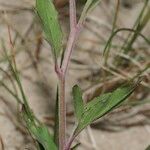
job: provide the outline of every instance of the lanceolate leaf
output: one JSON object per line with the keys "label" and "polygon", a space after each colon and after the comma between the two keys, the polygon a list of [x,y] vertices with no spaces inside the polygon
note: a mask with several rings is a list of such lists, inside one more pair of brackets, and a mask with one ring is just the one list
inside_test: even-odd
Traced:
{"label": "lanceolate leaf", "polygon": [[82,98],[82,93],[80,88],[76,85],[73,87],[73,98],[75,113],[75,115],[78,121],[79,120],[81,119],[81,115],[82,115],[84,110],[84,106]]}
{"label": "lanceolate leaf", "polygon": [[86,127],[94,121],[99,118],[105,115],[106,114],[121,103],[122,102],[128,97],[130,96],[133,91],[134,91],[137,86],[139,82],[137,83],[131,83],[125,86],[122,86],[111,93],[107,93],[100,96],[94,99],[90,102],[85,105],[84,109],[84,113],[82,115],[82,119],[80,119],[77,129],[75,131],[74,135],[76,136]]}
{"label": "lanceolate leaf", "polygon": [[53,0],[36,0],[36,9],[39,16],[41,20],[43,27],[43,29],[45,33],[47,41],[51,44],[53,51],[54,56],[56,59],[59,55],[62,47],[62,33],[60,25],[58,19],[58,14],[56,10],[52,1]]}

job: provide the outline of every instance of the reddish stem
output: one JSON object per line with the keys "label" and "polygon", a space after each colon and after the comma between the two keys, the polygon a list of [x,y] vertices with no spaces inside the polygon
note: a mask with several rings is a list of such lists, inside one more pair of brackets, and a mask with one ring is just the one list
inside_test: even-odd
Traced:
{"label": "reddish stem", "polygon": [[76,4],[75,0],[69,0],[69,4],[70,24],[70,31],[69,38],[67,44],[66,50],[64,56],[64,57],[61,68],[58,65],[56,60],[55,65],[55,72],[57,73],[59,81],[59,150],[64,150],[69,150],[72,142],[71,140],[69,145],[67,149],[66,148],[65,138],[66,136],[66,109],[65,92],[65,81],[68,68],[70,61],[70,60],[74,46],[75,46],[75,42],[80,32],[81,26],[79,23],[77,26],[76,15]]}

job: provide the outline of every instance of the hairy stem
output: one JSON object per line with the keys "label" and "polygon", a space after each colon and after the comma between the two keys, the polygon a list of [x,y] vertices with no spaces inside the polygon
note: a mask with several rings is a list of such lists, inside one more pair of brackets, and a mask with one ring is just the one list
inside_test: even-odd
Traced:
{"label": "hairy stem", "polygon": [[64,150],[66,139],[66,109],[65,94],[65,79],[64,77],[60,77],[59,80],[59,100],[60,98],[59,105],[59,110],[60,108],[59,114],[60,118],[59,121],[60,125],[59,130],[59,141],[60,145],[59,149],[62,150]]}
{"label": "hairy stem", "polygon": [[74,47],[75,43],[78,33],[79,29],[77,27],[76,12],[76,6],[75,2],[76,4],[75,0],[69,0],[70,10],[69,8],[70,20],[70,32],[67,45],[66,50],[64,56],[64,58],[62,64],[62,70],[64,74],[65,77],[66,75],[66,74],[70,60],[71,55]]}
{"label": "hairy stem", "polygon": [[58,77],[59,82],[58,87],[58,102],[57,106],[58,112],[57,111],[58,115],[58,122],[57,120],[58,126],[57,131],[56,131],[58,135],[57,134],[58,138],[59,139],[55,139],[58,145],[59,149],[60,150],[64,150],[65,145],[66,129],[66,109],[65,94],[65,78],[62,72],[62,70],[56,63],[55,67],[55,71]]}
{"label": "hairy stem", "polygon": [[59,82],[59,100],[58,105],[59,113],[58,111],[59,130],[58,128],[59,134],[59,150],[68,150],[71,148],[66,149],[66,109],[65,92],[65,88],[66,76],[67,72],[71,57],[73,49],[75,45],[75,42],[80,32],[81,28],[81,24],[77,24],[76,15],[76,1],[74,0],[69,0],[69,5],[70,23],[70,32],[66,48],[64,55],[64,56],[61,67],[58,66],[56,61],[55,66],[55,70],[58,76]]}

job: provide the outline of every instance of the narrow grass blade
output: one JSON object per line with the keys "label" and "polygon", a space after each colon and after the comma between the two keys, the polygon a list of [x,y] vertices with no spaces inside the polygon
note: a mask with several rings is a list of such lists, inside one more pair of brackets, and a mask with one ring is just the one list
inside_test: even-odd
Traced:
{"label": "narrow grass blade", "polygon": [[58,19],[58,14],[52,1],[53,0],[36,0],[36,9],[41,21],[42,25],[43,25],[43,29],[45,33],[47,41],[51,44],[53,50],[53,54],[56,59],[59,55],[62,48],[62,38],[63,38],[61,29]]}
{"label": "narrow grass blade", "polygon": [[[146,8],[148,5],[147,5],[149,0],[145,0],[143,7],[140,12],[132,28],[133,29],[135,30],[137,28],[138,24],[140,21],[142,17],[145,12]],[[121,50],[125,48],[124,47],[126,46],[126,43],[127,45],[132,36],[132,33],[130,33],[127,38],[124,42],[122,48],[121,46]]]}
{"label": "narrow grass blade", "polygon": [[136,30],[136,31],[133,35],[130,40],[127,44],[127,45],[124,50],[125,55],[126,54],[130,51],[131,51],[134,43],[139,36],[139,32],[140,34],[144,28],[148,23],[150,19],[150,9],[148,5],[148,8],[146,9],[148,9],[146,13],[140,21],[137,26],[135,30]]}
{"label": "narrow grass blade", "polygon": [[79,21],[81,24],[86,17],[87,13],[93,9],[101,0],[87,0],[82,12],[81,16],[79,20]]}
{"label": "narrow grass blade", "polygon": [[132,32],[136,34],[139,34],[137,35],[141,37],[146,41],[144,42],[148,42],[146,43],[150,45],[150,40],[142,34],[139,32],[138,32],[135,30],[128,28],[121,28],[116,30],[115,30],[111,35],[106,44],[103,51],[103,55],[105,56],[105,61],[106,63],[109,55],[110,50],[109,47],[110,46],[111,46],[112,41],[115,36],[120,32],[124,31],[128,32]]}
{"label": "narrow grass blade", "polygon": [[73,88],[73,99],[74,105],[75,115],[78,121],[80,120],[84,110],[84,106],[82,96],[82,92],[80,88],[78,87],[80,86],[75,85]]}
{"label": "narrow grass blade", "polygon": [[[32,119],[31,112],[28,102],[27,98],[24,92],[22,84],[20,80],[19,74],[17,70],[16,64],[14,62],[16,61],[12,61],[13,58],[8,56],[6,49],[4,49],[4,51],[6,58],[9,63],[10,68],[12,72],[12,74],[16,82],[22,97],[22,98],[20,98],[21,99],[22,99],[22,102],[25,106],[29,116],[30,116],[30,119]],[[14,93],[8,90],[10,89],[7,89],[9,93],[13,95],[15,98],[15,95],[17,100],[18,100],[20,99],[19,98],[17,99],[17,95],[12,94]]]}
{"label": "narrow grass blade", "polygon": [[18,103],[22,104],[22,103],[17,94],[12,91],[4,82],[0,81],[0,86],[1,86],[11,95],[15,98]]}
{"label": "narrow grass blade", "polygon": [[0,67],[0,71],[4,73],[8,78],[11,83],[14,90],[13,92],[4,82],[2,78],[2,80],[0,80],[0,86],[1,86],[9,93],[16,99],[18,103],[22,104],[21,100],[19,99],[16,86],[12,78],[9,74],[10,73],[8,73],[3,69]]}

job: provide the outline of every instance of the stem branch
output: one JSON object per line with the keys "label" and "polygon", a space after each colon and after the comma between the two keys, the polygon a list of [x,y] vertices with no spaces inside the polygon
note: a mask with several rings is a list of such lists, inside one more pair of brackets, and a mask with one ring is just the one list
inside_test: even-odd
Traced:
{"label": "stem branch", "polygon": [[70,32],[67,45],[66,50],[64,56],[64,58],[62,64],[62,70],[64,74],[65,77],[67,72],[67,71],[70,60],[71,55],[74,47],[75,46],[75,42],[79,32],[79,28],[77,26],[76,11],[76,4],[75,0],[69,0],[69,5],[70,5],[69,9],[70,19]]}
{"label": "stem branch", "polygon": [[55,71],[58,77],[59,81],[59,98],[58,107],[59,127],[58,132],[59,130],[59,150],[68,150],[70,149],[70,144],[68,148],[69,149],[64,148],[66,147],[66,111],[65,91],[65,87],[66,77],[67,72],[71,57],[73,49],[75,45],[75,42],[80,32],[82,26],[79,22],[77,25],[76,12],[76,1],[74,0],[69,0],[69,5],[70,23],[70,32],[66,48],[64,55],[64,56],[61,67],[58,66],[57,61],[55,64]]}

